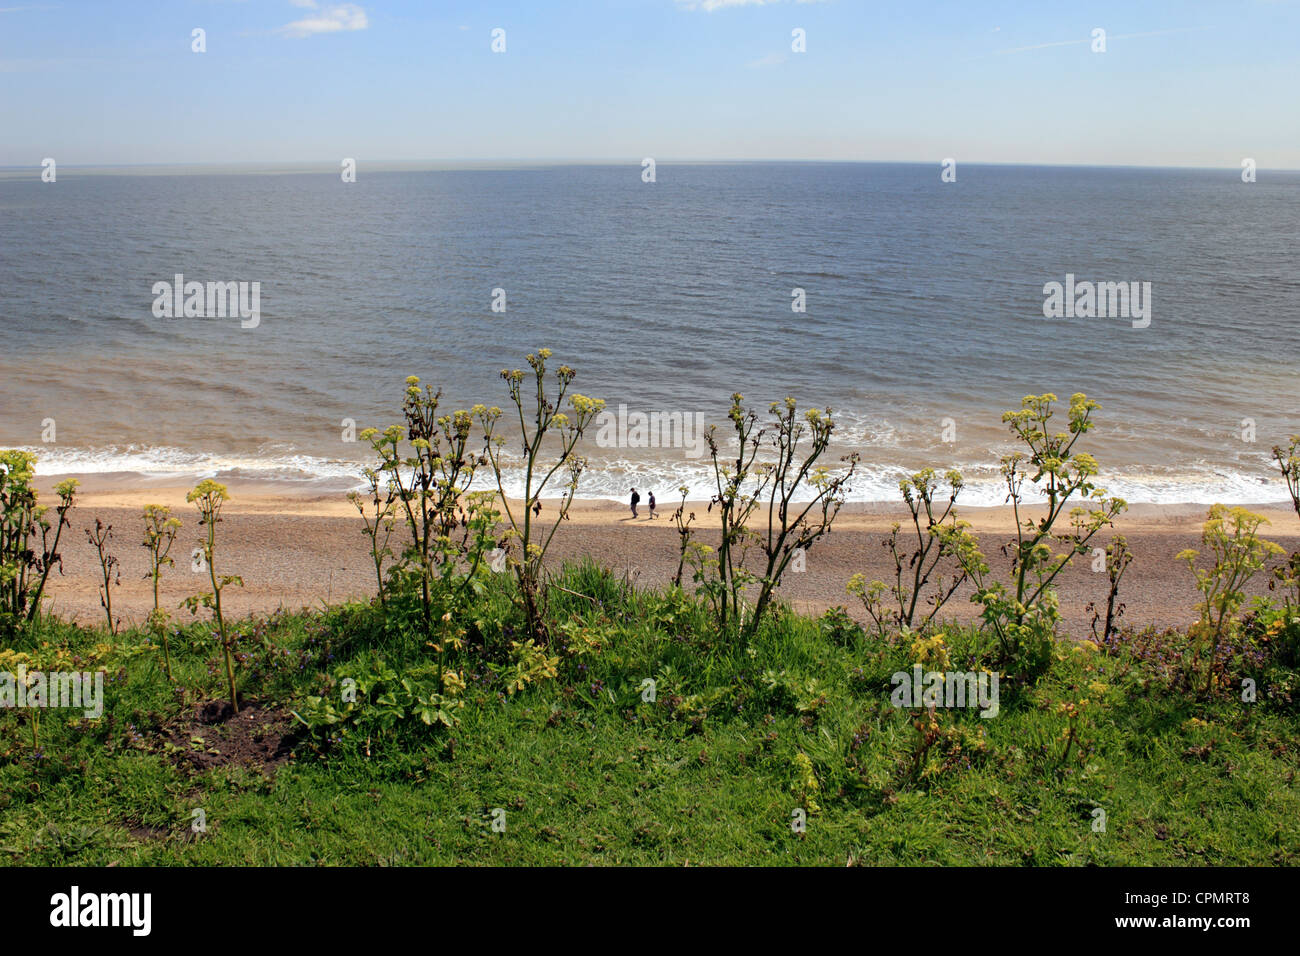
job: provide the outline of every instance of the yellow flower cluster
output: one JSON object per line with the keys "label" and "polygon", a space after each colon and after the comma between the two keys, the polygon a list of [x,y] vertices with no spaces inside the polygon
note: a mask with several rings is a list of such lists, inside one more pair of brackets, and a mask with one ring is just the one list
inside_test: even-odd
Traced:
{"label": "yellow flower cluster", "polygon": [[949,666],[949,656],[943,636],[938,633],[930,637],[918,636],[911,646],[911,655],[915,662],[936,670],[947,670]]}
{"label": "yellow flower cluster", "polygon": [[192,503],[198,501],[202,501],[206,503],[225,501],[230,497],[226,486],[211,479],[205,479],[187,494],[186,501]]}

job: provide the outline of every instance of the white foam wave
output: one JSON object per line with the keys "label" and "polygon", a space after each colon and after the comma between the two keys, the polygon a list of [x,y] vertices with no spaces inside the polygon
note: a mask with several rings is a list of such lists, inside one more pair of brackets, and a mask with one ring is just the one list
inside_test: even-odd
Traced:
{"label": "white foam wave", "polygon": [[[135,474],[148,479],[197,479],[272,481],[316,490],[360,488],[363,461],[305,455],[280,445],[247,455],[200,454],[173,447],[133,446],[86,449],[44,446],[23,448],[38,455],[37,473],[43,476]],[[1281,480],[1270,475],[1199,464],[1184,471],[1161,472],[1122,470],[1103,474],[1099,483],[1110,493],[1133,503],[1179,504],[1194,503],[1260,504],[1287,501],[1287,492]],[[593,457],[578,486],[579,499],[625,501],[631,488],[655,493],[661,507],[678,498],[684,486],[689,500],[708,500],[717,490],[708,460],[665,459],[651,461]],[[851,481],[848,499],[853,502],[898,501],[898,482],[914,469],[888,464],[862,464]],[[1004,504],[1007,491],[997,468],[983,464],[935,463],[936,471],[956,466],[967,481],[960,500],[971,507]],[[507,461],[503,484],[508,495],[522,496],[523,473]],[[565,475],[557,474],[545,496],[559,495]],[[475,487],[487,488],[491,484],[485,469]],[[1036,500],[1028,484],[1029,500]]]}
{"label": "white foam wave", "polygon": [[362,465],[358,462],[324,458],[294,453],[263,455],[227,455],[195,453],[173,447],[129,445],[123,448],[113,446],[91,449],[66,448],[55,446],[26,447],[21,449],[38,455],[37,472],[43,476],[137,474],[150,479],[236,477],[257,480],[279,480],[289,482],[344,482],[357,485]]}

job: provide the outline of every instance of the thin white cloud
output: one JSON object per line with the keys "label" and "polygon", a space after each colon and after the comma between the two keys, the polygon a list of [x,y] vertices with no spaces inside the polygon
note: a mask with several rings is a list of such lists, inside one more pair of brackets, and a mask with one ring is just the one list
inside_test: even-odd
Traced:
{"label": "thin white cloud", "polygon": [[[786,0],[676,0],[678,7],[690,11],[700,10],[710,13],[720,9],[735,7],[752,6],[761,6],[784,2]],[[824,0],[794,0],[798,4],[824,2]]]}
{"label": "thin white cloud", "polygon": [[368,28],[368,19],[365,9],[355,4],[347,3],[321,6],[314,0],[289,0],[295,6],[312,10],[312,14],[283,26],[277,31],[289,37],[300,38],[316,35],[361,30]]}
{"label": "thin white cloud", "polygon": [[746,67],[753,69],[771,68],[784,64],[787,60],[787,55],[783,53],[774,53],[749,62]]}
{"label": "thin white cloud", "polygon": [[1068,45],[1072,45],[1080,43],[1090,43],[1090,38],[1074,40],[1051,42],[1047,43],[1006,49],[995,51],[995,55],[1001,55]]}
{"label": "thin white cloud", "polygon": [[[1081,39],[1052,42],[1041,44],[1006,49],[995,51],[995,55],[1000,55],[1091,42],[1091,37]],[[1195,27],[1191,28],[1178,28],[1140,33],[1115,35],[1108,36],[1108,40],[1118,40],[1149,37],[1204,30],[1209,27]]]}

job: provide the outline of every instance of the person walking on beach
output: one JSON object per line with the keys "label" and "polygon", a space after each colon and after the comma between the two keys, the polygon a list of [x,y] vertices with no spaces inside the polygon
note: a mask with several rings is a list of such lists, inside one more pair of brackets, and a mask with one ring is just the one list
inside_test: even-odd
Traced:
{"label": "person walking on beach", "polygon": [[638,516],[637,507],[640,500],[640,496],[636,489],[632,487],[631,492],[631,502],[630,500],[632,516],[634,519]]}
{"label": "person walking on beach", "polygon": [[649,518],[653,520],[657,517],[655,513],[656,503],[654,493],[649,491],[648,496],[648,506]]}

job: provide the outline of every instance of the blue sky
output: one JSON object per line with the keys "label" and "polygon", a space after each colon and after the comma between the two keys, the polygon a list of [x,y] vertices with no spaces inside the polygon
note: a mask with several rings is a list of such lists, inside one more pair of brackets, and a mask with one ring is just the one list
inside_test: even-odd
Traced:
{"label": "blue sky", "polygon": [[[0,0],[0,165],[35,166],[48,155],[63,165],[158,163],[509,159],[513,160],[768,159],[877,160],[1230,166],[1252,156],[1262,168],[1300,168],[1300,2],[1293,0],[1207,2],[903,2],[754,0],[569,0],[531,3],[291,0]],[[207,52],[191,53],[191,30],[205,29]],[[1091,51],[1091,31],[1107,30],[1106,53]],[[491,52],[493,28],[506,30],[506,52]],[[795,28],[806,31],[806,53],[790,50]]]}

